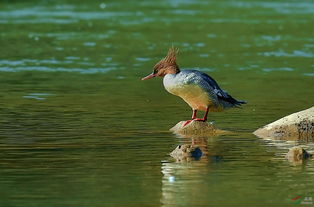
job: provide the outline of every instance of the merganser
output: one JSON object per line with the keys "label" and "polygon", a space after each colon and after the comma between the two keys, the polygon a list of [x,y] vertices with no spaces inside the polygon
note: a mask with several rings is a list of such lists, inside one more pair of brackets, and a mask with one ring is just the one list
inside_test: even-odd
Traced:
{"label": "merganser", "polygon": [[[208,75],[202,72],[195,70],[180,70],[176,62],[176,55],[178,50],[173,47],[169,49],[167,56],[159,61],[154,67],[153,73],[141,79],[144,80],[150,79],[158,76],[163,77],[163,84],[165,88],[168,92],[172,94],[180,97],[191,107],[193,111],[191,120],[186,121],[184,125],[185,126],[192,121],[207,121],[208,112],[219,112],[225,109],[239,106],[246,103],[245,101],[237,100],[232,97],[225,91],[221,89],[215,80]],[[198,110],[205,111],[204,118],[196,118],[197,112]]]}

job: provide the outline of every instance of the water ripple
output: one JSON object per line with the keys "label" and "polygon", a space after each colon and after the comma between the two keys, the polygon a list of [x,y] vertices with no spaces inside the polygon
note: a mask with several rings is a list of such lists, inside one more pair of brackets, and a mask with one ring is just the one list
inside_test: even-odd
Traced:
{"label": "water ripple", "polygon": [[116,69],[117,68],[92,68],[88,69],[74,68],[60,68],[62,67],[54,68],[42,66],[26,66],[24,67],[0,67],[0,72],[12,72],[31,71],[50,72],[74,72],[84,74],[107,73],[106,72]]}
{"label": "water ripple", "polygon": [[20,9],[8,11],[0,11],[0,17],[5,18],[9,17],[13,19],[14,18],[21,18],[32,17],[32,18],[36,17],[36,20],[40,20],[44,17],[60,17],[65,18],[63,17],[71,18],[77,20],[81,20],[102,19],[106,19],[111,18],[114,16],[130,16],[134,13],[128,12],[106,12],[90,11],[86,12],[82,11],[73,11],[69,10],[57,11],[59,10],[54,11],[46,10],[46,11],[42,8],[36,7],[38,8],[30,8]]}
{"label": "water ripple", "polygon": [[32,99],[41,100],[45,100],[47,96],[50,96],[54,94],[44,93],[30,93],[30,94],[23,96],[23,98]]}
{"label": "water ripple", "polygon": [[274,51],[258,53],[259,55],[268,57],[272,56],[279,57],[303,57],[310,58],[314,57],[314,54],[312,53],[305,52],[300,50],[296,50],[291,53],[289,53],[281,50],[279,51]]}
{"label": "water ripple", "polygon": [[283,67],[281,68],[265,68],[262,70],[266,72],[279,71],[294,71],[294,69],[292,68],[287,67]]}
{"label": "water ripple", "polygon": [[314,73],[303,73],[303,75],[307,76],[314,77]]}
{"label": "water ripple", "polygon": [[289,14],[293,13],[298,14],[313,13],[314,11],[314,4],[311,2],[273,2],[257,1],[253,2],[245,1],[238,1],[236,2],[231,2],[228,4],[235,7],[246,8],[256,8],[254,7],[263,8],[268,8],[273,9],[277,12],[283,14]]}
{"label": "water ripple", "polygon": [[45,64],[69,64],[74,62],[70,60],[61,61],[54,59],[46,59],[42,60],[32,59],[23,59],[21,60],[0,60],[0,65],[7,66],[19,66],[24,65],[28,63]]}

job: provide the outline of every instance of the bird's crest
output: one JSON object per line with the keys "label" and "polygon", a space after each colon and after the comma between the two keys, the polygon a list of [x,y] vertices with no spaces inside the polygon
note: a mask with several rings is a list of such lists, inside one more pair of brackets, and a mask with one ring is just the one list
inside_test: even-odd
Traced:
{"label": "bird's crest", "polygon": [[168,63],[171,64],[175,65],[176,63],[176,55],[179,51],[179,49],[172,46],[173,47],[169,48],[168,53],[164,59],[163,60]]}

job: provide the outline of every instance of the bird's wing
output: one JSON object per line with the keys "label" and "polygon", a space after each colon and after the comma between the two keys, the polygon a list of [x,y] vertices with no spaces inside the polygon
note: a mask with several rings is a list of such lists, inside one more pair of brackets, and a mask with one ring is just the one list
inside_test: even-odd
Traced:
{"label": "bird's wing", "polygon": [[238,101],[235,99],[230,95],[229,95],[227,91],[221,89],[215,80],[205,73],[204,73],[197,71],[198,72],[199,72],[202,77],[203,80],[213,89],[213,93],[217,96],[217,98],[221,100],[236,106],[247,102],[244,101]]}
{"label": "bird's wing", "polygon": [[228,95],[227,91],[222,90],[214,79],[208,75],[208,74],[197,71],[201,75],[203,80],[208,84],[209,84],[210,87],[213,88],[213,91],[216,96],[217,94],[217,97],[224,99],[228,99],[229,97],[229,93]]}

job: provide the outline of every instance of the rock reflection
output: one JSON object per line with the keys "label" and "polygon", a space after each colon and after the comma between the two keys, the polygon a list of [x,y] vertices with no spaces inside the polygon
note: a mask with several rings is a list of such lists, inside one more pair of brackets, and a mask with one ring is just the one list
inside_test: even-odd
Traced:
{"label": "rock reflection", "polygon": [[193,137],[191,138],[181,137],[181,143],[170,154],[172,158],[171,160],[163,162],[161,167],[161,171],[163,175],[162,182],[162,194],[161,203],[163,207],[169,206],[190,205],[192,206],[196,204],[201,205],[208,205],[202,202],[208,200],[201,197],[208,195],[205,191],[209,191],[208,187],[208,183],[204,181],[203,177],[208,175],[211,170],[211,163],[221,162],[222,158],[220,150],[222,148],[214,148],[208,149],[208,141],[209,137]]}

